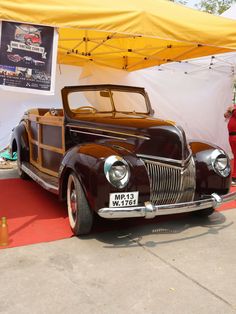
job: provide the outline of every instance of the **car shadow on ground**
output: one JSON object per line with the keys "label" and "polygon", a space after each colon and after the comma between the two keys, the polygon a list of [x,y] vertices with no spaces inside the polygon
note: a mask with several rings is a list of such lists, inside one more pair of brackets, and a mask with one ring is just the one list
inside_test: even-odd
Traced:
{"label": "car shadow on ground", "polygon": [[[183,241],[187,241],[191,239],[203,237],[209,234],[216,235],[220,233],[223,229],[227,228],[233,224],[233,221],[227,222],[225,216],[220,212],[215,211],[210,217],[199,217],[192,214],[176,215],[169,217],[161,217],[150,220],[140,219],[128,219],[116,221],[106,221],[98,228],[97,224],[101,222],[99,218],[95,223],[92,233],[88,236],[81,237],[80,239],[92,238],[104,243],[104,248],[135,247],[142,245],[147,248],[169,243]],[[150,235],[153,235],[152,240],[150,240]]]}

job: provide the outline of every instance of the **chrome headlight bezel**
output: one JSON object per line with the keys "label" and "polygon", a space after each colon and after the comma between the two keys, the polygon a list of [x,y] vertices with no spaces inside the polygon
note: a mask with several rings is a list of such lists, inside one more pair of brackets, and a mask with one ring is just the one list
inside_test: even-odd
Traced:
{"label": "chrome headlight bezel", "polygon": [[228,157],[223,150],[217,149],[216,149],[212,152],[211,157],[211,164],[214,171],[218,174],[223,177],[228,177],[231,171],[230,162],[230,161]]}
{"label": "chrome headlight bezel", "polygon": [[104,173],[109,183],[115,187],[119,189],[123,188],[128,184],[130,176],[130,169],[129,165],[122,157],[114,155],[107,157],[104,164]]}

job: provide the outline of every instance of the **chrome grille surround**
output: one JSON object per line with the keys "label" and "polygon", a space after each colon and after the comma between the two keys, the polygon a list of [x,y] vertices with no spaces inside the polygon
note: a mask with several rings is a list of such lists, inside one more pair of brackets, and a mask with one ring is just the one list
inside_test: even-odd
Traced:
{"label": "chrome grille surround", "polygon": [[192,201],[194,197],[195,189],[196,186],[195,165],[193,158],[191,157],[188,161],[185,166],[173,166],[173,165],[157,161],[146,159],[141,159],[146,167],[150,182],[150,202],[155,205],[171,204]]}

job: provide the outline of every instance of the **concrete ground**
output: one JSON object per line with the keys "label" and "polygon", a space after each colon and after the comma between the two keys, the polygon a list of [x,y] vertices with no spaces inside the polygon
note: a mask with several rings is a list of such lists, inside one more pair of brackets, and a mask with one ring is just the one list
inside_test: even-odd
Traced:
{"label": "concrete ground", "polygon": [[[196,218],[189,216],[182,219],[173,219],[159,223],[157,218],[150,223],[109,232],[102,232],[81,238],[74,238],[52,242],[0,250],[0,313],[15,313],[19,314],[32,313],[70,313],[102,313],[112,314],[121,313],[210,314],[225,314],[236,313],[236,209],[215,213],[208,218]],[[16,176],[16,171],[0,171],[0,178]]]}

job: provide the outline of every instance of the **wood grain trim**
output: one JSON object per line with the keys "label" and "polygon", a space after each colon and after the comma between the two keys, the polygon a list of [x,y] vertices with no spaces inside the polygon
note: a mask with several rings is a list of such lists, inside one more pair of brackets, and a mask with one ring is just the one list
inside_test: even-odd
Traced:
{"label": "wood grain trim", "polygon": [[44,144],[39,144],[39,142],[33,139],[29,141],[32,143],[30,144],[33,144],[41,148],[41,149],[45,149],[50,151],[62,154],[64,154],[65,150],[64,147],[60,148],[59,148],[52,146]]}
{"label": "wood grain trim", "polygon": [[[65,138],[64,117],[52,116],[41,116],[34,114],[29,114],[27,124],[28,134],[29,138],[30,152],[30,163],[36,167],[36,168],[45,173],[55,177],[58,177],[58,173],[42,166],[43,162],[43,158],[42,155],[43,149],[53,152],[58,153],[63,155],[65,152]],[[42,143],[42,125],[45,125],[61,127],[61,132],[62,148],[58,148],[50,145],[46,145]],[[36,122],[38,130],[38,136],[37,140],[31,137],[31,127],[30,123],[31,121]],[[38,148],[38,159],[36,162],[33,158],[33,145],[36,145]]]}
{"label": "wood grain trim", "polygon": [[40,144],[42,141],[42,129],[41,124],[38,123],[37,125],[38,131],[38,144],[39,142],[38,149],[38,161],[39,165],[42,165],[42,150],[40,146],[41,146]]}
{"label": "wood grain trim", "polygon": [[31,121],[37,122],[41,124],[50,125],[55,125],[60,126],[64,124],[64,117],[62,116],[41,116],[33,114],[29,114],[28,116],[28,120]]}
{"label": "wood grain trim", "polygon": [[37,117],[36,118],[36,122],[37,122],[44,125],[60,126],[64,125],[64,118],[62,117],[56,117],[58,116],[54,117],[55,116],[51,117],[43,117],[39,116]]}
{"label": "wood grain trim", "polygon": [[65,154],[63,153],[65,152],[63,148],[58,148],[56,147],[43,144],[39,144],[38,146],[42,149],[48,150],[54,152],[61,154]]}
{"label": "wood grain trim", "polygon": [[44,168],[43,166],[36,162],[32,160],[31,163],[38,169],[43,172],[55,177],[58,177],[58,173],[47,168]]}
{"label": "wood grain trim", "polygon": [[31,138],[30,140],[32,144],[38,145],[38,141],[34,139]]}

